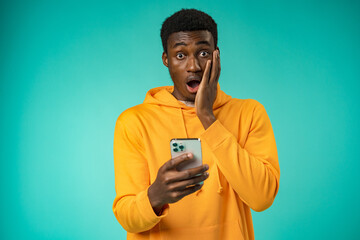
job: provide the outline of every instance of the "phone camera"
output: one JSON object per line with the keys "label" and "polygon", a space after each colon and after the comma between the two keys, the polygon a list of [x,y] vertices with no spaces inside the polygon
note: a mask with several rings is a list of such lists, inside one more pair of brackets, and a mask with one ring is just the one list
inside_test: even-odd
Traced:
{"label": "phone camera", "polygon": [[178,148],[174,148],[173,150],[174,152],[178,152]]}
{"label": "phone camera", "polygon": [[179,145],[176,143],[171,144],[175,147],[177,147]]}

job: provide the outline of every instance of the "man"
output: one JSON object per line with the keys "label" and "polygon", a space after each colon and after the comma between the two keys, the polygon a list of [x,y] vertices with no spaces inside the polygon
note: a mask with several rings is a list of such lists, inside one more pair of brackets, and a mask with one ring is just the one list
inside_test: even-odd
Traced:
{"label": "man", "polygon": [[[126,110],[118,118],[115,129],[114,150],[116,196],[113,206],[114,213],[119,222],[128,233],[128,239],[254,239],[250,207],[256,211],[263,211],[271,205],[278,191],[280,174],[275,141],[270,121],[262,105],[254,100],[245,100],[232,98],[220,90],[218,82],[220,73],[220,57],[217,45],[217,25],[209,15],[194,9],[183,9],[166,19],[162,26],[161,35],[164,51],[162,57],[163,63],[168,69],[174,85],[170,87],[160,87],[152,89],[146,95],[144,103]],[[169,142],[173,138],[200,138],[202,143],[203,165],[189,170],[178,171],[176,166],[193,158],[192,154],[187,154],[171,159]]]}

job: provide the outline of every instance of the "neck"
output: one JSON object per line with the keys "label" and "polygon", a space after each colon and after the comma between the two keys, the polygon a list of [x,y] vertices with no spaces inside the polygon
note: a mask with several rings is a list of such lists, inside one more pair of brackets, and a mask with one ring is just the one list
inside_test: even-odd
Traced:
{"label": "neck", "polygon": [[192,101],[188,101],[178,100],[181,102],[185,104],[186,106],[191,107],[195,107],[195,103]]}

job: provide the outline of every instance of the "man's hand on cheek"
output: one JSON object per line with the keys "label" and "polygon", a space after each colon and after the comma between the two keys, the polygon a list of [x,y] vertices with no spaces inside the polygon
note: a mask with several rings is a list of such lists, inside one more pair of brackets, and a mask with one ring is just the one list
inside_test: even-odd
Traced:
{"label": "man's hand on cheek", "polygon": [[217,92],[217,84],[219,79],[221,67],[220,66],[219,50],[217,49],[213,52],[212,61],[208,60],[206,64],[205,70],[198,90],[196,95],[195,102],[196,114],[206,130],[213,122],[217,121],[213,113],[213,105],[216,98]]}

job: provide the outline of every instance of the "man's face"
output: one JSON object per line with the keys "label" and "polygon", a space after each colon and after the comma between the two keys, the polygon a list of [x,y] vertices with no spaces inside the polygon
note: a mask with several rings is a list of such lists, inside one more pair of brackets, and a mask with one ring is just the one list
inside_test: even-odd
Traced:
{"label": "man's face", "polygon": [[204,72],[207,60],[212,60],[212,54],[215,49],[213,37],[210,31],[202,30],[200,31],[195,31],[177,32],[170,35],[167,42],[167,54],[164,52],[162,57],[164,65],[168,67],[170,75],[174,84],[174,92],[172,93],[178,100],[189,101],[195,101],[195,97]]}

